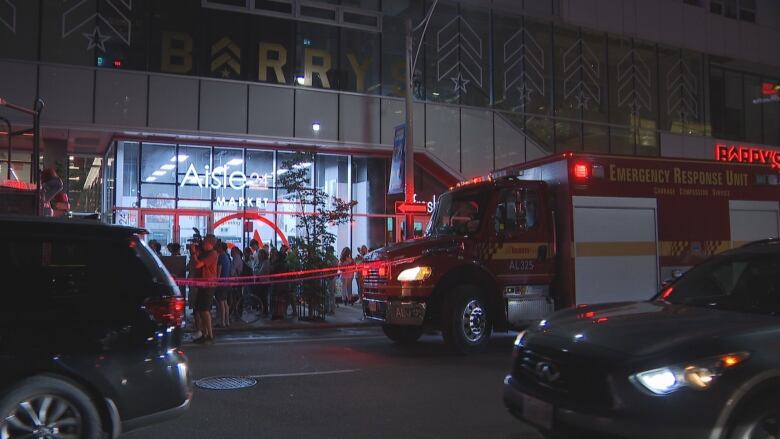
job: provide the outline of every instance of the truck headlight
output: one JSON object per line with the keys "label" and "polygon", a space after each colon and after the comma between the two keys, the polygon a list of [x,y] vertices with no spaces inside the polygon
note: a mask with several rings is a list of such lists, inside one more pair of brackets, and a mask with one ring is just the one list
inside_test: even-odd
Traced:
{"label": "truck headlight", "polygon": [[401,282],[419,281],[423,281],[430,277],[432,271],[431,267],[423,266],[418,266],[401,271],[397,277],[397,280]]}
{"label": "truck headlight", "polygon": [[665,395],[685,387],[701,390],[709,388],[724,371],[739,364],[749,357],[749,353],[744,352],[721,355],[704,359],[691,363],[686,363],[640,372],[632,376],[633,380],[641,385],[646,389],[657,395]]}

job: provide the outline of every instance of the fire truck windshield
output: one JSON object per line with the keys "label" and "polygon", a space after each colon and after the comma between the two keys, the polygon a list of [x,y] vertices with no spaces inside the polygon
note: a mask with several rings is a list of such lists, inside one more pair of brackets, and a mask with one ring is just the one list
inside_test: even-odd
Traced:
{"label": "fire truck windshield", "polygon": [[478,231],[484,215],[489,197],[490,187],[480,187],[476,188],[465,188],[445,193],[440,199],[434,212],[427,232],[427,236],[467,235]]}

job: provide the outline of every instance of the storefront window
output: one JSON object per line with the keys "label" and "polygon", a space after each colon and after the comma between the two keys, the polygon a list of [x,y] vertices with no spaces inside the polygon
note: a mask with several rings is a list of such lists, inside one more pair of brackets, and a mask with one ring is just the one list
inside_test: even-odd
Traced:
{"label": "storefront window", "polygon": [[[240,201],[244,198],[244,192],[243,188],[235,189],[238,187],[246,185],[245,181],[240,178],[245,175],[244,170],[243,149],[214,148],[214,152],[212,173],[219,181],[218,188],[214,190],[215,194],[215,203],[214,208],[218,210],[242,210],[245,204]],[[237,178],[230,179],[231,175]]]}
{"label": "storefront window", "polygon": [[139,162],[140,146],[138,142],[117,142],[117,149],[116,176],[116,203],[117,207],[138,207],[139,186]]}
{"label": "storefront window", "polygon": [[180,145],[178,149],[178,154],[172,163],[177,164],[178,207],[193,208],[211,208],[212,196],[212,191],[208,181],[205,176],[206,170],[212,169],[211,160],[211,148],[200,146],[188,146]]}
{"label": "storefront window", "polygon": [[255,199],[260,198],[263,204],[255,208],[265,211],[272,211],[275,209],[274,202],[274,186],[275,182],[274,173],[274,151],[246,150],[246,156],[245,171],[249,180],[246,187],[245,197]]}
{"label": "storefront window", "polygon": [[142,143],[141,156],[141,207],[174,207],[176,194],[176,178],[174,174],[176,168],[175,161],[175,145],[147,143]]}
{"label": "storefront window", "polygon": [[745,140],[758,143],[762,143],[762,119],[761,115],[762,111],[760,104],[754,104],[752,100],[761,97],[762,82],[760,77],[746,74],[744,76],[744,97],[745,119]]}
{"label": "storefront window", "polygon": [[72,211],[77,212],[100,212],[101,182],[101,176],[103,159],[99,157],[91,157],[69,156],[67,191]]}

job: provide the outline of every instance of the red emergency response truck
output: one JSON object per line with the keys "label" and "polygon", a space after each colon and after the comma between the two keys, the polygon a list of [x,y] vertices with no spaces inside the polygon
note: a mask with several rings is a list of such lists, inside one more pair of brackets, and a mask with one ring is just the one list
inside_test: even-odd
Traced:
{"label": "red emergency response truck", "polygon": [[780,199],[777,170],[768,165],[728,164],[698,160],[629,157],[567,153],[494,171],[491,175],[462,183],[440,197],[424,238],[389,245],[370,254],[362,276],[364,284],[364,312],[368,318],[382,321],[385,334],[396,342],[415,342],[426,328],[442,330],[444,340],[457,350],[465,353],[482,347],[492,332],[518,329],[558,309],[602,302],[645,300],[651,298],[665,281],[712,255],[754,240],[778,237]]}

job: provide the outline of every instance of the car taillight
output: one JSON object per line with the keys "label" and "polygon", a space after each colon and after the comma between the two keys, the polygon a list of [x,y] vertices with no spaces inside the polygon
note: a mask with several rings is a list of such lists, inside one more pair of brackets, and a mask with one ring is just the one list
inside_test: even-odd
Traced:
{"label": "car taillight", "polygon": [[144,304],[144,309],[153,317],[155,321],[162,325],[169,326],[181,326],[184,319],[185,307],[185,302],[184,298],[176,296],[170,296],[157,299],[149,299]]}

